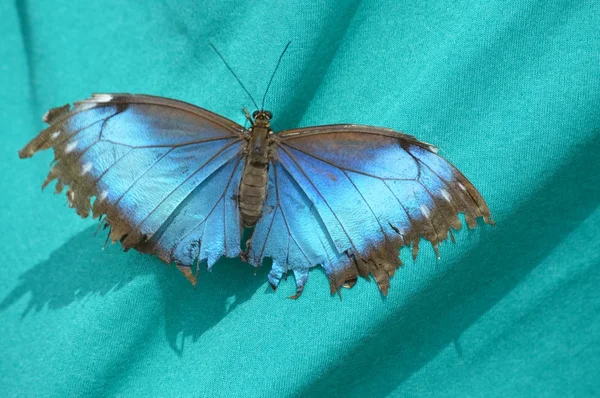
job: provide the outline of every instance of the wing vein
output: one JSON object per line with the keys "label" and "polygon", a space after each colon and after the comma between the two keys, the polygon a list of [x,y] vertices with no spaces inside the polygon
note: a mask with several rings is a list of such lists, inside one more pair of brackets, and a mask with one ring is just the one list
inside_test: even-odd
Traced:
{"label": "wing vein", "polygon": [[149,172],[150,172],[153,167],[175,149],[176,148],[171,148],[152,163],[142,174],[137,177],[135,181],[118,197],[113,206],[117,207],[120,202],[125,195]]}
{"label": "wing vein", "polygon": [[[199,118],[203,118],[207,119],[232,133],[232,137],[227,138],[234,138],[242,132],[243,128],[236,123],[228,119],[207,110],[185,102],[169,99],[182,105],[193,107],[202,112],[206,112],[206,115],[202,115],[194,111],[173,105],[169,104],[160,103],[125,101],[112,101],[104,103],[92,101],[86,102],[97,104],[93,108],[83,109],[69,114],[64,120],[76,114],[91,110],[119,104],[132,105],[138,105],[157,106],[179,110],[193,115]],[[239,133],[232,129],[233,125],[239,126]],[[226,122],[219,120],[221,118],[232,124],[228,126]],[[77,103],[85,103],[85,100]]]}
{"label": "wing vein", "polygon": [[369,209],[371,213],[377,222],[379,226],[384,239],[388,238],[385,234],[383,227],[381,223],[370,205],[362,193],[348,174],[347,171],[343,170],[344,175],[346,176],[367,206]]}
{"label": "wing vein", "polygon": [[[287,232],[286,264],[286,273],[289,267],[289,262],[290,240],[294,242],[308,263],[311,263],[307,255],[301,246],[292,234],[287,217],[281,204],[281,198],[279,188],[279,184],[278,165],[282,165],[272,160],[273,170],[273,177],[275,188],[276,205],[273,212],[273,216],[270,223],[263,243],[257,258],[262,262],[262,258],[268,242],[277,212],[280,211],[282,216],[283,222]],[[304,192],[300,189],[298,194],[306,196]],[[311,204],[310,198],[307,198]]]}
{"label": "wing vein", "polygon": [[[125,101],[119,101],[99,102],[89,99],[80,101],[76,101],[73,105],[69,104],[71,108],[65,116],[58,120],[55,120],[53,124],[61,123],[76,115],[96,109],[108,107],[112,105],[137,105],[156,106],[174,109],[191,114],[200,119],[207,119],[223,128],[232,134],[231,138],[239,137],[243,133],[244,128],[233,121],[205,109],[185,102],[161,97],[156,97],[145,95],[141,95],[147,98],[154,98],[160,100],[167,100],[174,103],[172,104],[161,102]],[[75,109],[81,104],[94,104],[94,106],[81,109]],[[194,108],[194,110],[184,108],[189,107]],[[183,105],[178,107],[174,104]]]}
{"label": "wing vein", "polygon": [[[395,193],[387,183],[387,182],[384,181],[384,184],[392,194],[407,216],[411,230],[413,226],[413,220],[408,212],[405,207]],[[409,232],[407,231],[402,231],[405,232]]]}
{"label": "wing vein", "polygon": [[316,127],[303,128],[284,131],[278,134],[278,135],[282,141],[286,141],[313,135],[334,134],[354,133],[359,134],[376,135],[395,138],[400,138],[423,147],[430,145],[419,141],[415,137],[388,128],[351,124],[333,124],[331,125],[324,125]]}
{"label": "wing vein", "polygon": [[97,185],[98,183],[104,176],[107,172],[124,158],[136,148],[133,148],[129,147],[129,150],[118,158],[118,159],[109,166],[106,170],[101,173],[99,177],[94,180],[94,185]]}
{"label": "wing vein", "polygon": [[[281,205],[279,187],[277,171],[277,167],[274,167],[274,174],[276,193],[277,200],[279,209],[281,210],[282,216],[284,220],[284,223],[288,232],[288,236],[292,239],[301,252],[305,258],[307,262],[311,262],[308,257],[300,245],[292,234],[289,225],[288,221],[282,206]],[[307,198],[311,203],[310,198]],[[304,194],[301,190],[300,193]],[[284,167],[282,163],[282,167]],[[291,175],[290,173],[290,176],[292,179]]]}
{"label": "wing vein", "polygon": [[84,150],[77,154],[77,157],[72,161],[74,162],[78,162],[83,156],[86,153],[94,146],[100,142],[101,141],[95,141],[85,148]]}
{"label": "wing vein", "polygon": [[107,139],[102,138],[101,141],[106,142],[117,145],[121,145],[126,146],[137,149],[160,148],[172,148],[174,149],[187,146],[209,142],[224,140],[231,140],[233,139],[238,140],[241,138],[233,136],[231,137],[225,137],[211,138],[196,140],[188,142],[181,144],[171,145],[173,144],[151,145],[142,145],[138,146],[121,143]]}
{"label": "wing vein", "polygon": [[[103,121],[104,121],[104,119],[100,119],[80,129],[73,132],[73,134],[64,139],[63,139],[56,143],[51,146],[51,147],[55,148],[65,143],[73,138],[85,130]],[[47,141],[45,141],[41,143],[36,147],[35,151],[38,151],[40,147],[47,143]]]}
{"label": "wing vein", "polygon": [[[260,251],[258,258],[262,259],[263,254],[270,236],[271,230],[276,216],[277,210],[281,210],[280,206],[278,204],[274,212],[270,222],[267,230],[266,237]],[[288,233],[289,235],[289,230]]]}
{"label": "wing vein", "polygon": [[[428,194],[431,198],[434,204],[435,207],[436,205],[436,200],[432,193],[429,190],[421,181],[418,181],[418,182]],[[441,213],[443,218],[449,228],[451,226],[450,222],[449,222],[441,208],[440,209],[440,213]],[[441,235],[438,235],[438,239],[440,236]],[[437,236],[437,232],[436,230],[436,234]]]}
{"label": "wing vein", "polygon": [[[426,163],[424,162],[421,163],[426,166],[434,175],[440,179],[450,191],[454,192],[455,196],[458,196],[465,205],[466,207],[466,211],[473,213],[469,206],[465,201],[462,195],[444,179],[436,173],[437,172]],[[480,211],[479,206],[472,196],[469,194],[470,197],[473,202],[478,208]],[[457,215],[459,213],[458,209],[457,211]]]}
{"label": "wing vein", "polygon": [[[290,158],[296,165],[307,179],[319,195],[323,200],[326,205],[330,210],[338,223],[347,237],[352,247],[357,254],[358,252],[352,239],[349,235],[344,226],[339,219],[337,215],[333,210],[314,182],[310,178],[307,174],[302,167],[288,150],[282,146],[280,147],[283,151],[287,153]],[[285,169],[285,164],[284,166],[282,162],[282,164]],[[288,173],[291,175],[288,169]]]}
{"label": "wing vein", "polygon": [[375,178],[381,180],[389,180],[410,181],[414,181],[414,178],[384,178],[361,171],[340,166],[326,159],[306,151],[288,143],[284,143],[280,143],[281,146],[285,145],[295,150],[305,154],[313,158],[328,164],[333,167],[337,168],[343,171],[347,171],[367,176],[368,177]]}
{"label": "wing vein", "polygon": [[[239,142],[241,139],[235,139],[230,143],[225,145],[218,151],[213,155],[189,176],[177,186],[168,193],[150,212],[142,221],[136,224],[135,228],[139,228],[139,226],[145,222],[168,198],[179,188],[188,181],[209,163],[214,159],[226,149],[230,147],[234,144]],[[239,151],[229,158],[226,163],[235,157],[239,155]]]}
{"label": "wing vein", "polygon": [[[237,162],[233,168],[232,172],[228,179],[227,183],[223,192],[219,198],[215,203],[211,209],[203,220],[199,222],[184,235],[173,248],[171,251],[171,255],[188,236],[200,226],[206,222],[220,202],[228,190],[234,175],[236,173],[240,160],[241,162],[241,157],[238,156]],[[224,165],[232,161],[233,157],[224,164]]]}

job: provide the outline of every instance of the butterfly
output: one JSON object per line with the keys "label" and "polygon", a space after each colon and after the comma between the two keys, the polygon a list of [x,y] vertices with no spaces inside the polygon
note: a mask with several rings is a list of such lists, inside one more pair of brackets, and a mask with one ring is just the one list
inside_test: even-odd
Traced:
{"label": "butterfly", "polygon": [[[373,277],[384,296],[388,293],[389,279],[401,264],[399,249],[411,245],[413,258],[417,256],[421,239],[429,240],[438,254],[438,245],[463,226],[458,214],[463,213],[468,226],[474,228],[479,217],[489,224],[493,224],[488,206],[478,191],[461,172],[437,154],[437,147],[391,129],[351,124],[327,125],[288,130],[276,134],[270,129],[271,113],[262,107],[247,117],[251,124],[246,128],[224,117],[188,103],[156,96],[124,94],[94,94],[88,99],[48,110],[43,119],[49,126],[19,152],[20,158],[27,158],[39,151],[53,148],[55,157],[43,187],[55,180],[57,194],[66,186],[68,202],[80,216],[99,218],[108,231],[111,242],[120,241],[125,251],[131,248],[155,255],[168,264],[174,263],[194,285],[199,264],[205,262],[209,270],[220,257],[238,257],[257,268],[268,258],[273,259],[268,279],[274,289],[289,272],[293,273],[296,285],[295,299],[301,295],[311,268],[320,265],[327,274],[332,295],[342,287],[352,287],[359,277]],[[241,241],[245,231],[251,234],[243,250]]]}

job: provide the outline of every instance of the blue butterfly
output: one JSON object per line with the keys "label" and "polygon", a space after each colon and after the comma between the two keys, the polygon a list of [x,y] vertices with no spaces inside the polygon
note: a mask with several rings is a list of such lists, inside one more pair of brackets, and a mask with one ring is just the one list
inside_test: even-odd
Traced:
{"label": "blue butterfly", "polygon": [[[268,278],[274,289],[289,271],[293,272],[296,283],[295,299],[302,293],[310,268],[321,264],[328,276],[332,293],[355,284],[358,276],[367,278],[372,275],[384,295],[388,293],[389,279],[401,264],[398,254],[401,247],[412,246],[413,258],[417,255],[421,237],[430,241],[437,253],[439,244],[462,226],[458,213],[464,213],[468,226],[474,228],[477,217],[492,225],[488,206],[473,185],[454,167],[438,155],[436,147],[390,129],[349,124],[318,126],[273,133],[269,127],[272,114],[261,109],[246,117],[252,122],[249,129],[207,110],[176,100],[144,95],[116,94],[95,94],[89,99],[49,110],[42,119],[50,125],[19,152],[20,158],[27,158],[41,150],[54,148],[55,160],[43,187],[55,179],[57,193],[67,186],[68,201],[80,216],[100,218],[110,229],[109,237],[113,242],[120,241],[125,250],[133,248],[141,252],[154,254],[167,263],[174,263],[195,284],[194,266],[206,260],[209,270],[220,257],[240,257],[257,268],[266,257],[273,260]],[[253,228],[244,251],[240,243],[244,228]]]}
{"label": "blue butterfly", "polygon": [[[271,112],[264,109],[265,99],[280,63],[291,42],[287,42],[267,85],[260,107],[217,49],[210,44],[258,109],[251,115],[243,109],[251,126],[249,130],[228,119],[188,103],[155,96],[123,94],[95,94],[89,99],[49,110],[42,119],[50,125],[18,153],[21,158],[30,157],[38,151],[53,147],[56,160],[42,187],[57,179],[56,192],[60,193],[66,184],[69,203],[84,218],[91,213],[111,229],[108,238],[128,249],[155,254],[168,264],[174,263],[195,286],[199,263],[206,261],[209,270],[220,257],[240,257],[257,268],[267,256],[272,259],[272,269],[267,277],[275,290],[282,278],[292,271],[296,281],[295,299],[302,293],[310,268],[321,264],[329,277],[331,293],[355,284],[359,275],[365,278],[374,277],[383,295],[387,295],[390,277],[400,265],[399,248],[411,245],[416,259],[421,236],[431,242],[439,258],[438,244],[463,226],[457,214],[464,213],[468,226],[473,229],[479,216],[488,224],[493,224],[488,207],[478,191],[459,171],[438,155],[436,147],[390,129],[349,124],[320,126],[285,131],[276,135],[270,128]],[[242,252],[241,239],[245,227],[251,234]]]}

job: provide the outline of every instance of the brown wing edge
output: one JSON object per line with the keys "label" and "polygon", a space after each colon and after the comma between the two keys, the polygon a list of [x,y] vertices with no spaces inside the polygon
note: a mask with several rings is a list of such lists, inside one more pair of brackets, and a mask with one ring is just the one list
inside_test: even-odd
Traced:
{"label": "brown wing edge", "polygon": [[103,106],[114,105],[141,104],[158,105],[176,108],[192,113],[216,123],[231,131],[234,135],[243,136],[245,129],[240,125],[231,120],[205,109],[186,102],[163,97],[143,94],[113,93],[94,93],[90,98],[83,100],[74,102],[72,106],[68,104],[50,109],[42,116],[42,121],[51,126],[43,130],[23,148],[18,153],[20,158],[28,158],[32,156],[37,152],[52,147],[51,134],[57,130],[53,127],[64,122],[64,121],[78,112],[82,112],[91,109]]}
{"label": "brown wing edge", "polygon": [[[408,247],[412,249],[412,259],[416,260],[420,247],[421,240],[425,240],[430,242],[438,258],[440,258],[439,249],[439,244],[447,240],[455,241],[453,230],[458,232],[462,227],[462,223],[451,225],[447,222],[443,210],[438,207],[432,209],[430,217],[435,229],[433,237],[430,232],[424,234],[414,231],[419,229],[420,220],[415,222],[418,224],[402,235],[398,232],[397,236],[387,236],[381,244],[370,247],[363,253],[356,253],[350,250],[345,252],[348,258],[347,265],[341,273],[328,275],[330,283],[330,290],[331,294],[338,292],[341,287],[350,288],[355,285],[359,276],[367,280],[372,276],[375,280],[383,296],[387,296],[390,285],[390,279],[398,268],[403,265],[399,255],[402,248]],[[472,209],[461,211],[465,216],[469,229],[474,229],[477,224],[476,220],[481,218],[486,224],[495,225],[485,201],[484,203],[482,198],[478,205],[480,214],[474,217],[469,213],[475,211]],[[481,197],[471,183],[467,185],[463,183],[470,195]]]}
{"label": "brown wing edge", "polygon": [[303,138],[312,135],[337,134],[346,132],[353,133],[359,133],[385,136],[403,140],[426,148],[432,152],[437,153],[438,149],[435,145],[424,142],[411,135],[388,128],[354,124],[332,124],[328,125],[323,125],[312,127],[286,130],[276,134],[277,139],[283,141],[291,141],[297,138]]}

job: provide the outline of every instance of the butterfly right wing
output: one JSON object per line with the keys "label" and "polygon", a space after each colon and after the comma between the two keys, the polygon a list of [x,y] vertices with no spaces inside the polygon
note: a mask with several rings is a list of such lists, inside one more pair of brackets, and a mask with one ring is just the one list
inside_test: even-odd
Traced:
{"label": "butterfly right wing", "polygon": [[487,205],[477,190],[460,172],[437,154],[436,148],[407,135],[392,130],[369,126],[349,125],[330,125],[286,131],[275,136],[266,206],[255,230],[248,253],[249,262],[257,265],[266,257],[273,258],[273,267],[269,277],[274,288],[288,271],[294,271],[297,287],[296,297],[301,293],[311,267],[321,265],[328,275],[332,294],[341,286],[354,284],[358,276],[372,275],[385,296],[389,286],[389,279],[400,264],[399,248],[411,245],[416,256],[421,238],[429,240],[437,253],[438,243],[453,235],[450,230],[462,228],[458,213],[464,213],[469,227],[475,227],[475,218],[482,217],[486,223],[493,223]]}

